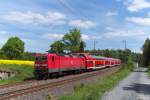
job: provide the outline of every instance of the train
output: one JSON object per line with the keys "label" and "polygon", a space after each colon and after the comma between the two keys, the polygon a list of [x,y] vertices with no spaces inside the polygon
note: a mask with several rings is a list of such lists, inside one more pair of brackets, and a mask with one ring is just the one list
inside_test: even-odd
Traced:
{"label": "train", "polygon": [[53,75],[58,75],[60,73],[65,73],[79,71],[83,71],[83,72],[87,71],[91,71],[100,69],[110,67],[117,66],[121,65],[121,61],[120,59],[104,57],[90,55],[86,53],[78,53],[64,54],[48,53],[49,54],[44,54],[36,55],[35,59],[34,70],[34,74],[36,79],[46,79]]}

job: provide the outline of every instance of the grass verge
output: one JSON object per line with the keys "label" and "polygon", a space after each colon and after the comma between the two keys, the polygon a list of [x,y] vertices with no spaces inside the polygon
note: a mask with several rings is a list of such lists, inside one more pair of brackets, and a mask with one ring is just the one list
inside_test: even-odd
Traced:
{"label": "grass verge", "polygon": [[9,64],[11,65],[4,64],[0,64],[0,70],[9,70],[17,73],[15,76],[7,79],[0,80],[0,84],[10,84],[18,82],[21,82],[25,80],[29,79],[33,77],[33,70],[34,70],[32,66],[30,65],[21,65]]}
{"label": "grass verge", "polygon": [[99,100],[102,95],[107,91],[111,89],[119,83],[119,81],[126,77],[132,70],[133,66],[132,68],[132,65],[128,64],[124,65],[123,65],[121,69],[115,73],[110,76],[104,78],[99,80],[95,83],[91,85],[85,85],[79,86],[79,87],[74,89],[73,93],[63,96],[57,99],[60,100]]}
{"label": "grass verge", "polygon": [[148,70],[148,75],[150,78],[150,67]]}

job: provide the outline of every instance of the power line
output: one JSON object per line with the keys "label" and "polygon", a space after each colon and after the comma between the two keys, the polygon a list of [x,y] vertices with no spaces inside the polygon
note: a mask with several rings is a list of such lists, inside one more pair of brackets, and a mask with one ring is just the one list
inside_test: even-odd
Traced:
{"label": "power line", "polygon": [[[86,16],[80,12],[80,11],[76,9],[74,11],[74,8],[72,7],[67,3],[61,0],[57,0],[59,4],[63,6],[65,9],[66,7],[66,11],[67,10],[74,15],[77,16],[81,17],[82,19],[87,21],[88,20],[92,20]],[[91,29],[97,32],[99,32],[99,30],[95,28],[93,28]],[[81,14],[82,14],[82,15],[81,16]]]}
{"label": "power line", "polygon": [[[67,1],[67,3],[61,0],[57,0],[59,4],[61,4],[65,9],[66,7],[66,11],[67,10],[74,15],[77,16],[81,17],[82,19],[87,21],[88,20],[92,20],[86,16],[80,12],[80,11],[76,9],[74,11],[74,8],[70,6],[70,5]],[[93,31],[98,32],[99,32],[99,29],[98,29],[94,27],[95,28],[92,28]],[[96,45],[96,43],[93,44]],[[81,14],[82,14],[82,15],[81,16]],[[94,46],[94,48],[95,48],[95,47]]]}
{"label": "power line", "polygon": [[[82,14],[82,16],[80,11],[76,9],[75,11],[73,7],[72,7],[68,4],[61,0],[57,0],[58,2],[59,3],[70,12],[77,16],[82,17],[82,19],[84,19],[88,20],[90,19],[86,16]],[[78,12],[79,12],[79,13],[78,14]]]}

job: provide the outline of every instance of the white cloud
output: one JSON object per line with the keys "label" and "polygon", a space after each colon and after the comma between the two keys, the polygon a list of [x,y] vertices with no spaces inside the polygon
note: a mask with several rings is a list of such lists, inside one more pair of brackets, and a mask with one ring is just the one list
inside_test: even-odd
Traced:
{"label": "white cloud", "polygon": [[[55,40],[61,40],[63,38],[64,34],[52,33],[47,33],[42,36],[44,38]],[[94,36],[85,34],[81,34],[82,39],[85,41],[96,39],[98,39],[102,37],[96,36]]]}
{"label": "white cloud", "polygon": [[150,23],[150,17],[145,18],[139,17],[127,17],[126,20],[133,23],[141,25],[148,25],[149,27]]}
{"label": "white cloud", "polygon": [[131,12],[137,12],[146,8],[150,8],[150,2],[149,2],[146,0],[126,0],[125,3],[127,5],[127,9]]}
{"label": "white cloud", "polygon": [[93,22],[88,20],[87,21],[83,21],[83,20],[78,19],[76,20],[71,20],[69,23],[69,25],[77,27],[82,28],[88,29],[96,26],[96,23]]}
{"label": "white cloud", "polygon": [[100,36],[96,36],[84,34],[82,34],[82,39],[85,41],[97,39],[98,39],[102,38]]}
{"label": "white cloud", "polygon": [[59,12],[52,12],[50,11],[45,14],[35,13],[30,11],[24,12],[15,11],[11,12],[7,15],[2,16],[1,18],[5,20],[12,21],[25,24],[61,24],[65,23],[65,21],[66,15],[63,14]]}
{"label": "white cloud", "polygon": [[6,35],[9,34],[5,31],[0,31],[0,35]]}
{"label": "white cloud", "polygon": [[115,29],[113,28],[108,26],[109,27],[107,27],[104,29],[111,31]]}
{"label": "white cloud", "polygon": [[[52,12],[50,11],[43,14],[44,13],[37,13],[29,11],[26,12],[14,11],[12,12],[11,12],[7,14],[0,17],[0,18],[4,20],[9,21],[25,24],[40,25],[61,25],[67,23],[66,15],[62,13],[58,12]],[[78,19],[79,20],[69,20],[68,23],[70,26],[74,26],[76,27],[88,29],[96,26],[96,24],[94,22],[87,20],[86,21]]]}
{"label": "white cloud", "polygon": [[110,17],[108,16],[115,16],[119,14],[116,12],[107,12],[106,15],[106,16]]}
{"label": "white cloud", "polygon": [[90,39],[89,35],[83,34],[82,35],[82,39],[85,40],[90,40]]}
{"label": "white cloud", "polygon": [[138,37],[140,37],[143,36],[141,37],[145,36],[146,36],[146,35],[145,31],[138,29],[140,30],[123,30],[113,29],[112,27],[112,29],[105,33],[105,35],[107,38],[116,37],[134,37],[132,36]]}
{"label": "white cloud", "polygon": [[64,34],[52,33],[47,33],[43,35],[43,38],[51,39],[55,40],[59,40],[62,39],[63,35],[64,37]]}

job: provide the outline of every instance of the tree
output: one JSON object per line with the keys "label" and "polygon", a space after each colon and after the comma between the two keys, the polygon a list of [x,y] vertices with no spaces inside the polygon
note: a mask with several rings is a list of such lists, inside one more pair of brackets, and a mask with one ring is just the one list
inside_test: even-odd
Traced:
{"label": "tree", "polygon": [[80,52],[84,52],[84,47],[85,49],[86,45],[84,41],[81,41],[80,44]]}
{"label": "tree", "polygon": [[5,59],[6,58],[2,50],[0,48],[0,59]]}
{"label": "tree", "polygon": [[17,37],[12,37],[10,38],[9,38],[5,45],[2,47],[2,51],[7,58],[12,59],[18,58],[22,58],[24,51],[24,42],[20,39]]}
{"label": "tree", "polygon": [[52,43],[50,47],[51,47],[49,51],[47,52],[52,53],[63,53],[64,49],[64,43],[63,45],[62,41],[58,41],[54,42],[53,45]]}
{"label": "tree", "polygon": [[35,59],[35,54],[37,53],[31,52],[24,52],[23,58],[21,59],[26,60],[34,61]]}
{"label": "tree", "polygon": [[143,49],[143,53],[142,58],[143,62],[142,60],[144,66],[147,66],[145,67],[149,66],[150,62],[150,40],[147,38],[145,41],[145,42],[142,48]]}
{"label": "tree", "polygon": [[108,49],[107,48],[104,52],[104,56],[106,57],[110,57],[110,53]]}
{"label": "tree", "polygon": [[54,42],[54,43],[49,46],[51,47],[50,50],[47,51],[50,53],[63,53],[64,49],[65,51],[74,52],[84,52],[84,49],[86,46],[85,42],[82,40],[80,30],[76,28],[73,29],[68,32],[70,33],[65,34],[62,40]]}
{"label": "tree", "polygon": [[80,30],[76,28],[71,30],[70,31],[70,32],[65,35],[64,34],[63,41],[66,48],[66,50],[68,50],[72,52],[81,52],[82,51],[83,53],[85,45],[85,44],[82,40]]}

